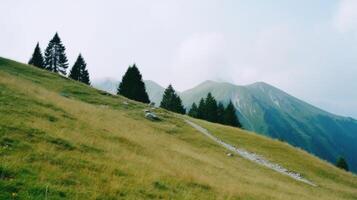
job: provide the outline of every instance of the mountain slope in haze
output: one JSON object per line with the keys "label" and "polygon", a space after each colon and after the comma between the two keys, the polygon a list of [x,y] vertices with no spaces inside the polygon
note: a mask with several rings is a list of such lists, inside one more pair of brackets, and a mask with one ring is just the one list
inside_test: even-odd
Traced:
{"label": "mountain slope in haze", "polygon": [[102,79],[98,79],[93,81],[92,83],[93,87],[98,88],[96,89],[102,90],[108,92],[112,94],[116,94],[117,93],[117,89],[119,85],[120,81],[118,81],[112,78],[104,78]]}
{"label": "mountain slope in haze", "polygon": [[145,80],[144,82],[145,84],[146,90],[149,96],[150,101],[155,103],[156,106],[159,106],[161,102],[165,89],[161,86],[153,81],[149,80]]}
{"label": "mountain slope in haze", "polygon": [[239,86],[228,83],[220,83],[211,81],[207,81],[194,88],[181,93],[181,97],[185,106],[189,107],[193,102],[197,102],[210,91],[216,99],[226,104],[231,99],[237,110],[237,114],[242,123],[244,128],[259,133],[288,142],[293,145],[304,149],[324,159],[334,163],[340,155],[346,157],[350,166],[353,171],[357,172],[357,134],[357,121],[351,118],[334,115],[302,101],[266,83],[260,82],[245,86]]}
{"label": "mountain slope in haze", "polygon": [[[120,96],[111,95],[53,73],[9,60],[0,58],[0,199],[163,199],[276,199],[280,200],[291,199],[316,199],[331,200],[340,199],[353,200],[357,195],[357,179],[353,174],[345,172],[303,151],[281,142],[239,129],[211,123],[175,114],[162,109],[155,109],[156,114],[162,119],[155,122],[145,119],[143,110],[148,109],[147,105],[132,101]],[[298,172],[319,186],[315,187],[299,182],[237,156],[230,157],[226,156],[227,151],[198,132],[183,121],[182,117],[193,120],[226,142],[258,154],[293,171]]]}

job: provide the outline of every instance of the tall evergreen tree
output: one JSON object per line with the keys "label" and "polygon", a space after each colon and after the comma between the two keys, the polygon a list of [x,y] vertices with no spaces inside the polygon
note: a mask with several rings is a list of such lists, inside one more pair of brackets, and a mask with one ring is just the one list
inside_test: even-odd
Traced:
{"label": "tall evergreen tree", "polygon": [[72,80],[80,81],[81,79],[81,71],[82,65],[86,64],[85,63],[81,55],[79,55],[76,60],[72,68],[71,69],[69,74],[69,78],[74,79]]}
{"label": "tall evergreen tree", "polygon": [[69,76],[71,79],[79,81],[84,83],[88,85],[90,85],[89,73],[88,72],[86,68],[87,65],[83,58],[81,54],[79,54],[75,63],[70,72]]}
{"label": "tall evergreen tree", "polygon": [[188,115],[195,118],[198,118],[198,111],[199,113],[198,108],[196,104],[197,103],[193,103],[190,110],[189,109]]}
{"label": "tall evergreen tree", "polygon": [[165,89],[162,99],[162,100],[160,104],[160,107],[168,110],[173,110],[175,90],[173,88],[171,84]]}
{"label": "tall evergreen tree", "polygon": [[92,84],[90,82],[90,78],[88,70],[86,68],[82,71],[82,75],[81,82],[82,82],[88,85]]}
{"label": "tall evergreen tree", "polygon": [[236,114],[236,111],[232,102],[230,101],[225,110],[224,113],[223,123],[227,125],[229,125],[237,127],[242,127],[240,123]]}
{"label": "tall evergreen tree", "polygon": [[220,102],[217,107],[217,122],[223,124],[224,122],[224,114],[225,110],[224,105]]}
{"label": "tall evergreen tree", "polygon": [[343,157],[339,157],[336,163],[336,166],[340,168],[346,170],[344,171],[349,171],[349,168],[347,162]]}
{"label": "tall evergreen tree", "polygon": [[40,48],[39,44],[38,42],[35,48],[32,56],[28,63],[29,64],[35,66],[39,68],[45,68],[45,65],[43,56]]}
{"label": "tall evergreen tree", "polygon": [[175,112],[183,114],[185,114],[185,110],[182,104],[181,98],[178,96],[171,84],[165,89],[164,93],[160,106],[162,108]]}
{"label": "tall evergreen tree", "polygon": [[206,119],[206,104],[204,99],[202,98],[201,98],[199,103],[198,110],[198,114],[197,118],[202,119]]}
{"label": "tall evergreen tree", "polygon": [[59,38],[58,33],[56,33],[52,39],[50,41],[45,51],[45,66],[47,70],[62,74],[62,75],[66,75],[66,70],[68,67],[68,61],[65,52],[65,48],[61,41],[60,36]]}
{"label": "tall evergreen tree", "polygon": [[211,122],[217,122],[217,102],[214,97],[213,97],[211,93],[208,93],[205,102],[205,115],[206,115],[205,119]]}
{"label": "tall evergreen tree", "polygon": [[186,114],[186,110],[183,105],[182,102],[182,101],[179,95],[176,94],[176,96],[174,100],[175,104],[174,102],[175,107],[174,108],[174,112],[176,112],[182,114]]}
{"label": "tall evergreen tree", "polygon": [[118,94],[122,95],[130,99],[145,103],[149,103],[150,101],[147,93],[145,87],[145,85],[142,79],[142,76],[139,70],[136,66],[135,63],[133,66],[129,66],[129,67],[123,77],[121,83],[120,83],[118,88],[117,93]]}

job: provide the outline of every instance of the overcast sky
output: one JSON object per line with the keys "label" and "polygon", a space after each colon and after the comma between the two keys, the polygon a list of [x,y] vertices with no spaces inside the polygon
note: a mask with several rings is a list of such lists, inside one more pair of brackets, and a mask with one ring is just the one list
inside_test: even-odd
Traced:
{"label": "overcast sky", "polygon": [[66,52],[71,66],[80,52],[87,62],[91,78],[96,79],[108,77],[120,79],[128,66],[136,62],[144,77],[165,86],[171,83],[179,90],[188,89],[205,80],[227,81],[237,84],[248,84],[259,81],[265,81],[301,99],[334,113],[357,118],[357,0],[201,0],[129,0],[125,1],[111,0],[63,0],[59,1],[45,0],[0,0],[0,56],[27,62],[38,40],[43,50],[57,30],[67,50]]}

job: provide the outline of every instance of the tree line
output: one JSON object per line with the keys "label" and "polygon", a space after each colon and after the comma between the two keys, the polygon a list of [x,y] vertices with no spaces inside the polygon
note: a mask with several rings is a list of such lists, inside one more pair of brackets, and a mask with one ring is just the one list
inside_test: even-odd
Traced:
{"label": "tree line", "polygon": [[213,97],[211,93],[208,93],[206,98],[201,98],[198,105],[195,103],[192,104],[191,108],[188,113],[188,115],[192,117],[206,120],[211,122],[238,127],[242,127],[242,126],[236,114],[236,110],[231,100],[225,108],[222,102],[217,103],[216,99]]}
{"label": "tree line", "polygon": [[[225,108],[222,103],[218,103],[211,93],[208,93],[206,98],[201,98],[199,105],[197,107],[196,103],[193,103],[190,110],[188,111],[188,115],[195,118],[206,120],[211,122],[223,124],[238,127],[242,127],[236,114],[236,111],[231,100]],[[135,64],[129,67],[123,77],[118,87],[117,94],[122,95],[130,99],[138,101],[145,103],[150,103],[150,100],[146,92],[145,85],[140,72]],[[182,101],[180,97],[172,86],[171,84],[165,89],[160,105],[160,107],[170,111],[182,114],[186,114],[186,110],[182,103]]]}
{"label": "tree line", "polygon": [[[236,114],[235,108],[231,100],[225,108],[221,102],[217,103],[216,99],[212,95],[211,93],[208,93],[206,98],[201,98],[198,107],[196,103],[193,103],[190,109],[187,114],[192,117],[205,120],[216,123],[238,127],[242,127]],[[160,104],[160,107],[174,112],[182,114],[186,114],[186,110],[182,104],[182,100],[173,88],[171,84],[165,89],[162,100]]]}
{"label": "tree line", "polygon": [[[67,75],[68,61],[65,51],[66,49],[57,32],[50,41],[43,55],[40,48],[39,43],[37,43],[31,58],[28,63],[39,68],[48,70],[65,76]],[[242,127],[236,115],[234,106],[231,101],[225,108],[222,103],[218,103],[210,92],[207,96],[205,99],[202,98],[198,106],[194,103],[192,105],[188,113],[189,116],[217,123],[239,127]],[[150,103],[149,97],[146,91],[145,84],[143,81],[142,76],[136,64],[131,65],[133,66],[129,66],[123,77],[117,89],[117,94],[121,95],[133,100],[145,103]],[[160,107],[181,114],[186,114],[186,110],[183,105],[181,99],[170,83],[170,85],[165,89]],[[68,77],[74,80],[90,85],[90,80],[86,62],[81,54],[79,54],[74,64],[69,73]]]}
{"label": "tree line", "polygon": [[[200,100],[199,106],[193,103],[190,110],[188,111],[188,115],[192,117],[201,119],[216,123],[219,123],[232,126],[238,127],[242,127],[236,114],[235,108],[231,100],[225,108],[222,103],[218,103],[211,93],[208,93],[207,97]],[[145,103],[150,103],[148,95],[145,88],[145,84],[142,79],[142,75],[135,64],[128,68],[121,81],[119,85],[117,90],[117,94],[122,95],[130,99]],[[182,114],[186,114],[186,110],[183,105],[180,97],[175,90],[171,84],[165,89],[162,100],[159,106],[170,111]]]}
{"label": "tree line", "polygon": [[[46,69],[46,70],[61,74],[61,75],[65,76],[67,75],[68,61],[65,51],[66,49],[61,40],[57,32],[54,36],[50,41],[43,55],[41,51],[39,43],[38,42],[31,57],[28,63],[29,64],[42,69]],[[87,69],[87,65],[82,55],[80,53],[71,69],[68,77],[74,80],[82,82],[90,86],[90,80],[89,73]]]}

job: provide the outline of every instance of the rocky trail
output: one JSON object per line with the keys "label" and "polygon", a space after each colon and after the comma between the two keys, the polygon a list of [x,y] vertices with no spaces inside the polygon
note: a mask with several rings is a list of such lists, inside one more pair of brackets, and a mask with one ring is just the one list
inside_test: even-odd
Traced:
{"label": "rocky trail", "polygon": [[310,181],[306,179],[300,174],[296,172],[291,171],[279,165],[280,164],[273,163],[269,161],[262,156],[248,151],[244,149],[235,147],[229,144],[224,142],[218,138],[212,135],[209,131],[202,127],[186,119],[184,119],[184,121],[203,134],[225,148],[243,157],[244,158],[271,169],[277,172],[290,177],[298,181],[303,182],[309,185],[313,186],[317,186],[317,185]]}

